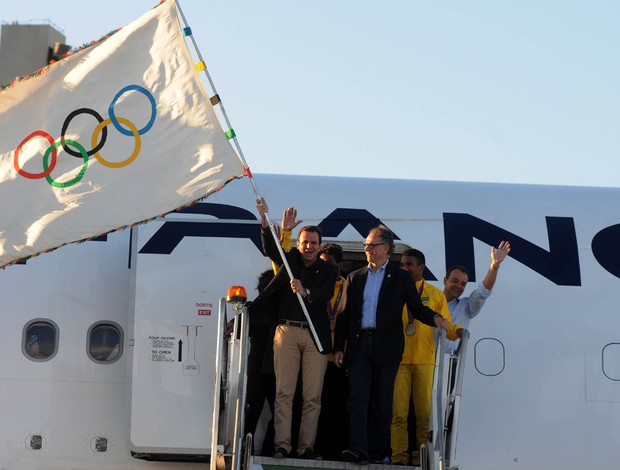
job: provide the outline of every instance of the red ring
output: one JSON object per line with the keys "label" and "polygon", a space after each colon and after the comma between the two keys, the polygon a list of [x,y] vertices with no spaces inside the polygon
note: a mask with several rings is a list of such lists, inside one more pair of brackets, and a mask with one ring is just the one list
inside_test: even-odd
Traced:
{"label": "red ring", "polygon": [[41,130],[37,130],[28,135],[18,146],[15,151],[14,158],[14,167],[18,174],[26,178],[33,179],[38,179],[46,177],[52,172],[55,167],[57,159],[57,148],[54,148],[52,152],[50,165],[47,170],[40,173],[31,173],[24,170],[19,167],[19,162],[18,160],[20,151],[24,144],[28,142],[32,137],[39,136],[44,138],[49,142],[52,147],[55,143],[55,142],[51,135]]}

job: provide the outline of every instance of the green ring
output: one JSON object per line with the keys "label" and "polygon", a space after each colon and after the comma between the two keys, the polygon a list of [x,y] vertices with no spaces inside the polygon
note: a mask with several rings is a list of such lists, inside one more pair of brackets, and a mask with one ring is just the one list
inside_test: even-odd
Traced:
{"label": "green ring", "polygon": [[[79,150],[84,160],[82,168],[76,177],[69,181],[62,183],[56,182],[51,176],[47,175],[45,177],[50,185],[57,188],[64,188],[69,187],[79,182],[84,175],[88,167],[89,157],[84,147],[76,141],[65,139],[65,144],[71,145]],[[62,143],[60,140],[49,147],[44,154],[43,159],[43,163],[44,171],[47,171],[48,167],[48,159],[51,152],[59,147]]]}

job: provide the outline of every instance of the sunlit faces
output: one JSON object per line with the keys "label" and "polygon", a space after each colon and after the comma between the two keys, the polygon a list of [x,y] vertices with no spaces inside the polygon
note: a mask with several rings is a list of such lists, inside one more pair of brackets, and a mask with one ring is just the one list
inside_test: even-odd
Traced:
{"label": "sunlit faces", "polygon": [[297,242],[297,249],[300,251],[304,265],[308,266],[315,262],[320,253],[320,238],[317,232],[302,231],[299,235]]}
{"label": "sunlit faces", "polygon": [[457,269],[453,269],[448,278],[444,278],[444,291],[446,298],[448,302],[456,298],[460,297],[463,293],[467,285],[468,281],[468,275],[462,271]]}
{"label": "sunlit faces", "polygon": [[365,240],[364,247],[368,263],[374,268],[379,268],[386,262],[389,256],[389,252],[390,248],[389,244],[383,241],[378,234],[371,232]]}
{"label": "sunlit faces", "polygon": [[424,264],[419,264],[417,258],[410,256],[402,256],[400,264],[401,269],[407,271],[411,274],[414,281],[419,281],[423,279]]}

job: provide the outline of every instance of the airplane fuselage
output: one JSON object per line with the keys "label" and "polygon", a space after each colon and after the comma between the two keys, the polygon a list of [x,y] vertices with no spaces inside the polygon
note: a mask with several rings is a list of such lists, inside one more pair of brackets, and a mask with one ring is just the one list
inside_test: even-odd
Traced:
{"label": "airplane fuselage", "polygon": [[[620,441],[620,343],[615,308],[620,272],[620,214],[620,190],[612,189],[291,176],[257,175],[255,179],[269,203],[274,223],[285,207],[295,205],[304,224],[320,225],[325,240],[341,243],[352,257],[363,259],[362,243],[369,229],[381,223],[393,230],[398,245],[419,248],[427,258],[426,280],[441,288],[447,266],[465,264],[471,273],[466,295],[483,279],[490,262],[490,246],[507,239],[512,245],[511,257],[502,264],[496,285],[481,314],[472,321],[470,347],[465,373],[457,454],[460,469],[537,468],[613,468]],[[5,359],[0,367],[1,412],[0,469],[88,468],[190,468],[202,464],[142,461],[131,454],[200,456],[210,453],[210,406],[217,306],[229,285],[245,285],[253,298],[257,275],[271,265],[261,252],[255,198],[247,181],[235,181],[209,199],[162,219],[82,244],[68,246],[0,271],[4,316],[0,331]],[[27,335],[34,325],[55,331],[53,354],[34,358]],[[119,331],[118,348],[100,357],[92,346],[98,326],[106,333]]]}

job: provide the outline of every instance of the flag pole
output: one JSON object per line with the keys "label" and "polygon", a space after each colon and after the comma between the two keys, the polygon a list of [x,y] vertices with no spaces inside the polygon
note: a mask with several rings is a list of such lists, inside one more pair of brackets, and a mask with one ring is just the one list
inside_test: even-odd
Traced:
{"label": "flag pole", "polygon": [[[247,176],[251,184],[257,200],[263,200],[256,185],[243,153],[215,86],[215,85],[207,69],[206,64],[203,58],[184,14],[178,1],[179,0],[175,0],[176,7],[185,26],[183,29],[183,34],[190,39],[199,61],[196,65],[198,72],[203,71],[208,81],[213,94],[210,99],[212,106],[218,105],[227,127],[226,136],[233,142],[236,149],[238,157],[243,167],[245,175]],[[294,279],[294,277],[287,260],[279,239],[267,213],[264,213],[272,236],[276,242],[276,246],[281,257],[284,266],[290,279]],[[323,349],[301,294],[297,291],[296,295],[309,326],[318,349],[322,353]]]}

